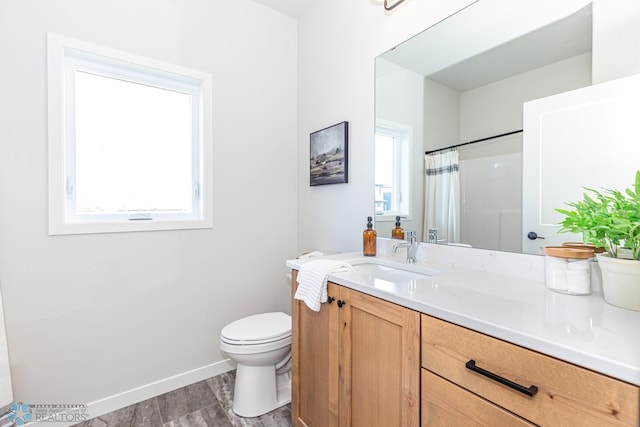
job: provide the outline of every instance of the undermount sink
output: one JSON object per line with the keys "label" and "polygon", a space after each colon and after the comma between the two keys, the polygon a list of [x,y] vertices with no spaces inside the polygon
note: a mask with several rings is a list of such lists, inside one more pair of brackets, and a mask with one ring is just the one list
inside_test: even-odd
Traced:
{"label": "undermount sink", "polygon": [[379,264],[377,263],[362,263],[353,265],[352,266],[355,272],[380,279],[392,282],[401,282],[424,279],[429,279],[433,275],[426,272],[422,273]]}
{"label": "undermount sink", "polygon": [[438,271],[412,264],[406,264],[392,261],[380,258],[359,258],[348,261],[353,268],[353,272],[360,276],[368,283],[376,287],[383,288],[389,290],[399,290],[407,287],[412,289],[419,284],[431,284],[433,280],[433,276],[438,274]]}

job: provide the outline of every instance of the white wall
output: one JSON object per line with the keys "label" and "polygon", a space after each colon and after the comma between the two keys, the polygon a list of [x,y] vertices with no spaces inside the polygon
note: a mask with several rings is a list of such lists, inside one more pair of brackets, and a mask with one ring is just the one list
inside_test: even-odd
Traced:
{"label": "white wall", "polygon": [[[362,232],[366,227],[366,217],[372,215],[374,208],[373,136],[374,132],[374,58],[385,51],[472,2],[471,0],[444,0],[430,1],[408,0],[389,14],[385,14],[381,1],[354,1],[327,0],[314,3],[312,9],[299,20],[299,76],[298,167],[298,247],[301,252],[314,249],[345,251],[362,250]],[[309,187],[309,133],[343,120],[350,121],[349,184]]]}
{"label": "white wall", "polygon": [[424,122],[424,136],[423,156],[425,151],[431,151],[457,144],[461,142],[460,135],[460,121],[461,97],[459,92],[425,77],[424,103],[425,107]]}
{"label": "white wall", "polygon": [[[15,400],[44,403],[87,403],[224,360],[218,346],[219,331],[227,323],[242,316],[268,310],[289,311],[289,292],[284,261],[296,255],[296,210],[297,36],[297,21],[248,0],[141,0],[87,1],[3,0],[0,4],[0,192],[0,284],[4,300]],[[214,90],[214,229],[173,231],[49,237],[47,233],[47,184],[46,35],[49,31],[213,73]]]}
{"label": "white wall", "polygon": [[598,34],[593,41],[593,55],[594,59],[593,78],[593,83],[599,83],[635,74],[640,72],[640,3],[636,0],[595,0],[593,4],[594,22],[594,34]]}
{"label": "white wall", "polygon": [[522,119],[523,103],[535,99],[591,85],[591,55],[587,53],[570,58],[467,91],[461,94],[460,127],[460,134],[461,142],[477,139],[522,129]]}

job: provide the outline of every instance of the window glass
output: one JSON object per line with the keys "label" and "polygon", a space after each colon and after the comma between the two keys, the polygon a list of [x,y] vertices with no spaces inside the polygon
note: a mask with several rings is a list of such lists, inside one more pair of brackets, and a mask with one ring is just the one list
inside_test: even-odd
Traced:
{"label": "window glass", "polygon": [[191,96],[187,94],[82,72],[76,72],[76,100],[75,137],[76,187],[75,209],[77,214],[102,214],[176,212],[192,212],[192,155]]}
{"label": "window glass", "polygon": [[210,75],[49,33],[49,146],[50,234],[60,234],[211,227],[211,186],[205,184],[211,175],[211,113]]}
{"label": "window glass", "polygon": [[377,133],[375,137],[375,175],[376,197],[376,213],[380,214],[391,211],[395,197],[393,197],[394,191],[398,191],[394,187],[394,148],[395,140],[393,136]]}

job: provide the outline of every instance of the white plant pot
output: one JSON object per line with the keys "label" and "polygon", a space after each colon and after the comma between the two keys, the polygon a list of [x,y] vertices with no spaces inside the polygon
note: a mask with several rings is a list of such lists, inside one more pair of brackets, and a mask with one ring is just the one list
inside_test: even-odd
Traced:
{"label": "white plant pot", "polygon": [[597,259],[602,275],[602,285],[605,302],[623,308],[633,310],[640,311],[640,261],[612,258],[607,255],[598,254]]}

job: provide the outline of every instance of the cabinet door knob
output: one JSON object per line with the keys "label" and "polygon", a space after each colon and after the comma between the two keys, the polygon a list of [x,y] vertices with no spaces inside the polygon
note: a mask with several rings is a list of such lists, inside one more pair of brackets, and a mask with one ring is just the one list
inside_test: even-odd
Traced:
{"label": "cabinet door knob", "polygon": [[344,300],[338,300],[337,303],[339,305],[337,306],[341,308],[343,305],[346,305],[346,301]]}
{"label": "cabinet door knob", "polygon": [[334,300],[335,302],[335,297],[329,296],[328,295],[327,302],[327,303],[331,304]]}
{"label": "cabinet door knob", "polygon": [[465,364],[466,368],[509,387],[522,393],[530,397],[534,396],[538,390],[537,386],[532,385],[528,388],[516,383],[509,380],[494,373],[481,368],[476,366],[475,360],[470,360]]}

